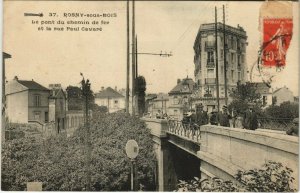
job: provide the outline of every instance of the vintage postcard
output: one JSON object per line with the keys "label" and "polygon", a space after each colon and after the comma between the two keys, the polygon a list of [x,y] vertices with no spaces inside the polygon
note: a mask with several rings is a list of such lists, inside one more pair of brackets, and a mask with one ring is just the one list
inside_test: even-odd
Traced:
{"label": "vintage postcard", "polygon": [[48,1],[3,0],[3,7],[1,157],[1,191],[184,191],[241,192],[290,192],[299,191],[299,132],[299,5],[297,1],[93,1]]}

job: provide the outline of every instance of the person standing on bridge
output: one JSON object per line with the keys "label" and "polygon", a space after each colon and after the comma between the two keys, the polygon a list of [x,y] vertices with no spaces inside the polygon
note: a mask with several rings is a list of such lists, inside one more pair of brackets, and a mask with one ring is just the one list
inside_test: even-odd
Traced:
{"label": "person standing on bridge", "polygon": [[196,106],[196,124],[200,126],[203,125],[208,124],[208,116],[207,112],[203,110],[203,107],[202,102],[201,104]]}
{"label": "person standing on bridge", "polygon": [[248,110],[245,112],[243,122],[243,126],[245,129],[254,130],[258,128],[258,124],[257,115],[255,111],[254,110],[254,104],[250,103],[248,105]]}
{"label": "person standing on bridge", "polygon": [[230,121],[228,121],[232,118],[231,116],[228,112],[228,109],[226,105],[224,105],[222,109],[222,111],[219,115],[219,120],[220,126],[226,127],[230,127]]}

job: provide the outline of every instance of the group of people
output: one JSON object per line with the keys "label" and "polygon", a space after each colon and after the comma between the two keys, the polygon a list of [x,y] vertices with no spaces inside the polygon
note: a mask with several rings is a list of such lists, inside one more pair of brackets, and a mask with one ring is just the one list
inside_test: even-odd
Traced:
{"label": "group of people", "polygon": [[200,104],[196,106],[196,111],[192,110],[186,114],[185,115],[183,119],[183,123],[194,123],[200,126],[205,125],[209,123],[212,125],[218,125],[226,127],[243,128],[251,130],[254,130],[258,128],[258,124],[257,115],[254,111],[252,105],[249,105],[249,107],[242,117],[238,115],[237,111],[233,109],[232,113],[230,114],[226,105],[222,106],[222,111],[218,113],[217,109],[213,109],[211,113],[209,114],[205,111],[203,110],[204,106]]}

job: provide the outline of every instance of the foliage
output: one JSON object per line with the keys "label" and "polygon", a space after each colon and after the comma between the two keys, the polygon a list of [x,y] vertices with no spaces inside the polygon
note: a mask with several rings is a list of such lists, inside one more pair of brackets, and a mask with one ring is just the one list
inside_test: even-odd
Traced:
{"label": "foliage", "polygon": [[[80,87],[74,86],[68,86],[66,89],[67,93],[68,107],[69,110],[83,110],[84,108],[84,97],[82,93],[82,89]],[[88,97],[89,103],[89,109],[95,110],[94,109],[98,107],[96,106],[95,105],[95,99],[94,94],[92,90],[91,89]]]}
{"label": "foliage", "polygon": [[73,86],[68,86],[66,89],[67,93],[68,105],[68,109],[71,110],[83,110],[82,93],[81,89],[79,87]]}
{"label": "foliage", "polygon": [[239,81],[236,88],[231,91],[230,95],[233,99],[233,101],[229,104],[228,108],[230,112],[231,111],[234,109],[238,111],[238,114],[243,114],[248,107],[248,103],[254,103],[255,105],[254,109],[256,112],[260,112],[261,111],[262,103],[262,98],[260,94],[256,92],[256,85],[252,83],[248,82],[244,83],[246,84],[241,84]]}
{"label": "foliage", "polygon": [[144,77],[142,76],[138,76],[136,79],[136,91],[138,98],[139,115],[142,116],[146,109],[145,108],[145,97],[146,85],[146,81]]}
{"label": "foliage", "polygon": [[[67,138],[61,135],[44,140],[40,138],[28,137],[16,140],[6,141],[2,148],[2,179],[1,184],[3,190],[18,191],[25,190],[27,182],[38,181],[43,182],[43,190],[50,191],[80,191],[85,190],[86,181],[85,168],[85,140],[86,129],[83,127],[76,130],[73,136]],[[92,189],[96,191],[125,191],[130,189],[130,160],[127,158],[124,150],[127,140],[131,139],[135,139],[138,143],[140,147],[140,152],[137,158],[138,176],[139,183],[145,185],[146,190],[154,190],[154,174],[155,168],[154,155],[152,149],[152,141],[150,133],[143,122],[136,118],[122,113],[104,114],[94,112],[90,126],[91,137],[90,141],[92,145],[91,170],[91,179]]]}
{"label": "foliage", "polygon": [[266,115],[272,118],[277,119],[292,119],[298,117],[299,117],[299,105],[296,103],[286,102],[284,102],[279,105],[274,105],[270,106],[265,109]]}
{"label": "foliage", "polygon": [[188,182],[179,180],[179,182],[177,191],[202,191],[225,192],[292,192],[297,191],[291,187],[291,185],[295,179],[291,176],[293,172],[291,168],[285,167],[280,163],[271,161],[269,161],[260,169],[255,169],[244,171],[238,171],[235,177],[236,181],[235,183],[229,180],[226,181],[216,177],[209,179],[200,179],[196,177]]}

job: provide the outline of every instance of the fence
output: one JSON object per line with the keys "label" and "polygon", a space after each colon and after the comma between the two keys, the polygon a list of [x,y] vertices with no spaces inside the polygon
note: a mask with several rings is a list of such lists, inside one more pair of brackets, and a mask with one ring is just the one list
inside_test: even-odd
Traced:
{"label": "fence", "polygon": [[176,135],[190,139],[194,141],[200,142],[200,127],[199,125],[188,122],[184,122],[176,120],[168,120],[168,132],[172,133]]}
{"label": "fence", "polygon": [[293,118],[282,118],[278,119],[272,118],[258,118],[259,128],[265,129],[276,130],[285,131],[292,127],[293,126],[292,119]]}

